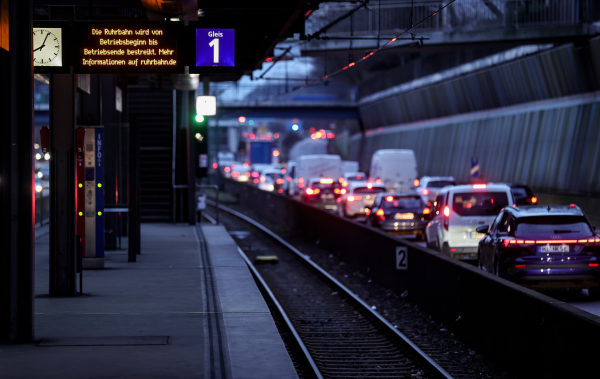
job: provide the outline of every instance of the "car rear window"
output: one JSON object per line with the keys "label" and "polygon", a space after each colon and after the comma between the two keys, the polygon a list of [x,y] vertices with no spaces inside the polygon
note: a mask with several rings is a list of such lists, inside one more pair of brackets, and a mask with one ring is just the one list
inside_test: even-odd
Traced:
{"label": "car rear window", "polygon": [[584,217],[580,216],[561,216],[549,215],[547,216],[537,216],[518,218],[516,227],[515,236],[522,236],[535,234],[538,235],[560,235],[565,239],[569,239],[569,237],[587,236],[594,235]]}
{"label": "car rear window", "polygon": [[357,175],[355,176],[351,176],[347,177],[347,181],[357,181],[366,180],[366,177],[365,177],[361,175]]}
{"label": "car rear window", "polygon": [[[423,202],[419,196],[386,196],[381,202],[381,208],[386,209],[403,209],[424,208],[425,206]],[[391,197],[392,201],[387,200]]]}
{"label": "car rear window", "polygon": [[361,188],[357,188],[352,192],[355,194],[364,194],[381,193],[386,192],[385,188],[381,188],[373,187],[375,188],[360,187]]}
{"label": "car rear window", "polygon": [[454,212],[461,216],[493,216],[498,214],[500,210],[508,205],[508,195],[504,192],[470,192],[466,193],[454,193],[452,208]]}
{"label": "car rear window", "polygon": [[448,185],[455,185],[457,184],[453,181],[432,181],[427,183],[427,188],[442,188]]}
{"label": "car rear window", "polygon": [[522,187],[513,187],[512,186],[511,191],[515,199],[521,199],[529,197],[529,195],[526,189]]}

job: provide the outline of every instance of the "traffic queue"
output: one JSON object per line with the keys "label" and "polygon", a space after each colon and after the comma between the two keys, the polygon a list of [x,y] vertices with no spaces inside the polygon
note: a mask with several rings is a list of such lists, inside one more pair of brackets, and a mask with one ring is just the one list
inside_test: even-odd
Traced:
{"label": "traffic queue", "polygon": [[340,216],[398,236],[411,236],[447,256],[476,263],[478,267],[493,274],[535,289],[588,289],[591,297],[600,299],[600,237],[582,210],[574,204],[564,205],[538,205],[538,200],[529,187],[523,184],[487,182],[460,184],[451,176],[429,176],[417,177],[417,164],[414,151],[405,149],[383,149],[375,152],[372,157],[369,173],[359,171],[358,162],[342,161],[341,156],[326,154],[305,155],[285,164],[250,164],[238,162],[226,162],[221,169],[221,174],[234,180],[251,184],[262,190],[275,192],[328,211],[335,212]]}

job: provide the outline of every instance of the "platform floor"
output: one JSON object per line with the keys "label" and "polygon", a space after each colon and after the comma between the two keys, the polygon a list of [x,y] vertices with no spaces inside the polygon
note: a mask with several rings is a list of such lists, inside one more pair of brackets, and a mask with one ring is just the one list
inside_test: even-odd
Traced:
{"label": "platform floor", "polygon": [[296,373],[267,307],[247,268],[238,253],[234,242],[222,226],[204,226],[200,229],[186,225],[158,224],[142,224],[142,251],[135,263],[127,263],[127,251],[107,251],[105,270],[84,270],[83,295],[72,298],[48,298],[48,236],[36,239],[36,268],[35,333],[37,343],[25,345],[0,345],[1,378],[284,378],[297,378]]}

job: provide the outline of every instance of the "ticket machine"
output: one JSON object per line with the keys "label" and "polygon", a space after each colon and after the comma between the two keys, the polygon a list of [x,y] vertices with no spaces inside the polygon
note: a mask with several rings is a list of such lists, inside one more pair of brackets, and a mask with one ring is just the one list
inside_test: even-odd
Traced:
{"label": "ticket machine", "polygon": [[77,234],[82,234],[82,265],[84,269],[97,269],[104,268],[104,254],[105,250],[104,237],[104,160],[103,156],[104,134],[103,127],[85,127],[84,153],[76,157],[77,171]]}

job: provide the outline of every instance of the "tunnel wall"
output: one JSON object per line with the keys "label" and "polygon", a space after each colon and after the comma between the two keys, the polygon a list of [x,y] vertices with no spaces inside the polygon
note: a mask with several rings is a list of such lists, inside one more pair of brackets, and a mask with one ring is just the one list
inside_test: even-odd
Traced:
{"label": "tunnel wall", "polygon": [[577,48],[570,44],[550,49],[447,80],[420,88],[409,90],[402,90],[394,95],[390,90],[382,91],[377,95],[371,95],[359,101],[359,112],[366,130],[423,120],[510,106],[513,105],[580,94],[600,89],[596,72],[589,63],[599,65],[593,60],[600,48],[598,41],[592,40],[588,46]]}
{"label": "tunnel wall", "polygon": [[377,150],[387,148],[402,148],[413,149],[417,157],[418,175],[452,175],[460,182],[470,182],[470,156],[479,157],[481,179],[491,181],[525,183],[541,193],[583,195],[600,197],[600,141],[600,91],[588,94],[572,96],[498,109],[411,123],[367,131],[364,138],[359,134],[353,136],[350,143],[350,159],[359,160],[363,169],[369,167],[372,154]]}
{"label": "tunnel wall", "polygon": [[[551,298],[494,276],[465,263],[449,258],[439,253],[396,238],[380,231],[340,217],[336,214],[320,210],[282,195],[259,190],[255,187],[225,179],[224,184],[226,192],[235,195],[242,207],[262,217],[258,219],[301,234],[308,242],[316,243],[385,287],[392,290],[443,323],[469,346],[503,367],[509,367],[517,376],[525,378],[584,378],[597,376],[597,359],[600,349],[592,342],[600,338],[600,318]],[[396,270],[396,248],[407,248],[407,270]]]}

